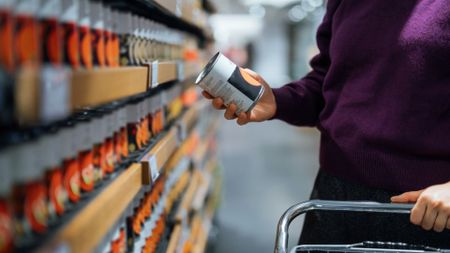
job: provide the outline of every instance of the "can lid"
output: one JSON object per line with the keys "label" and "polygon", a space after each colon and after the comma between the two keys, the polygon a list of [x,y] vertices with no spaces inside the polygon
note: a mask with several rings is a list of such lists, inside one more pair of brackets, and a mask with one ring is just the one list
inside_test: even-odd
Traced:
{"label": "can lid", "polygon": [[75,22],[79,19],[80,13],[80,1],[78,0],[62,0],[62,7],[61,22]]}
{"label": "can lid", "polygon": [[112,11],[110,7],[106,5],[103,5],[103,14],[104,26],[105,30],[111,32],[112,30]]}
{"label": "can lid", "polygon": [[3,197],[9,195],[12,186],[13,180],[13,167],[12,163],[13,161],[12,152],[12,148],[8,148],[6,149],[0,150],[0,197]]}
{"label": "can lid", "polygon": [[199,84],[209,73],[212,69],[216,63],[218,59],[221,54],[220,52],[217,52],[209,61],[205,67],[200,73],[196,79],[195,84]]}
{"label": "can lid", "polygon": [[80,4],[79,11],[80,18],[79,25],[83,27],[89,27],[91,23],[90,19],[90,8],[91,6],[88,0],[80,0]]}
{"label": "can lid", "polygon": [[15,0],[0,0],[0,9],[12,9],[14,1]]}
{"label": "can lid", "polygon": [[40,6],[38,13],[38,16],[41,18],[58,18],[61,14],[62,8],[61,1],[59,0],[43,0],[45,1],[41,1]]}
{"label": "can lid", "polygon": [[96,29],[100,29],[100,30],[104,29],[104,17],[103,10],[101,2],[90,2],[90,15],[92,27]]}
{"label": "can lid", "polygon": [[39,0],[18,0],[15,6],[14,10],[17,15],[36,15],[38,11],[39,7]]}

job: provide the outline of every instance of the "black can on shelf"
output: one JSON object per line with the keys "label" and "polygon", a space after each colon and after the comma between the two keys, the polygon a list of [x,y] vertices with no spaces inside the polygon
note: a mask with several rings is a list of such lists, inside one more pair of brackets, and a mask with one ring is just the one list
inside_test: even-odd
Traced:
{"label": "black can on shelf", "polygon": [[251,76],[243,69],[239,67],[218,51],[198,76],[195,83],[214,97],[219,97],[223,99],[226,106],[233,103],[237,106],[237,113],[244,112],[249,112],[256,104],[264,92],[264,86]]}

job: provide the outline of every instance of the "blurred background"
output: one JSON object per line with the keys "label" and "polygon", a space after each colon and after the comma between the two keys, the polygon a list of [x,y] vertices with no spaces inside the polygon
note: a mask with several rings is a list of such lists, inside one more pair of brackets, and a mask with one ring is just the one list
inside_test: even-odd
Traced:
{"label": "blurred background", "polygon": [[[318,169],[319,134],[316,129],[298,128],[279,121],[272,121],[239,127],[235,122],[222,119],[219,137],[218,153],[224,169],[223,199],[218,215],[218,221],[220,225],[214,250],[215,253],[236,252],[272,252],[274,243],[276,224],[283,211],[292,205],[308,198]],[[218,48],[235,62],[252,69],[260,74],[273,87],[279,87],[293,80],[300,78],[310,70],[309,60],[318,52],[315,41],[315,33],[324,15],[325,3],[321,0],[215,0],[217,12],[209,18]],[[297,242],[302,223],[302,218],[292,224],[291,229],[290,246]]]}

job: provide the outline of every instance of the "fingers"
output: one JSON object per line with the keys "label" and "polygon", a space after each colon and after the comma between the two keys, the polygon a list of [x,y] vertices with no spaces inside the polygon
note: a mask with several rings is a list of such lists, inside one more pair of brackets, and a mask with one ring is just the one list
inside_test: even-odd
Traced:
{"label": "fingers", "polygon": [[426,198],[420,198],[419,196],[419,199],[416,204],[411,211],[410,220],[413,224],[417,225],[421,225],[427,208],[427,203],[425,199]]}
{"label": "fingers", "polygon": [[202,91],[202,95],[206,98],[209,99],[213,99],[214,97],[212,95],[205,91]]}
{"label": "fingers", "polygon": [[391,197],[391,201],[393,202],[400,203],[415,203],[419,197],[422,192],[423,191],[410,191],[412,192],[407,192],[400,195],[395,196]]}
{"label": "fingers", "polygon": [[264,82],[264,81],[260,75],[252,70],[247,68],[243,69],[251,76],[257,80],[258,81],[262,83]]}
{"label": "fingers", "polygon": [[236,113],[237,109],[237,106],[233,103],[231,103],[227,108],[224,114],[225,119],[229,120],[234,119],[237,117],[235,113]]}
{"label": "fingers", "polygon": [[238,117],[237,122],[237,124],[242,125],[244,125],[248,123],[250,118],[248,114],[243,112],[241,112]]}
{"label": "fingers", "polygon": [[427,206],[427,210],[426,210],[425,214],[421,223],[422,228],[426,230],[431,230],[433,227],[435,222],[438,215],[438,214],[437,210],[430,205],[430,202]]}
{"label": "fingers", "polygon": [[212,104],[215,109],[221,110],[226,108],[222,99],[220,98],[215,98],[212,100]]}
{"label": "fingers", "polygon": [[439,213],[434,223],[433,230],[437,232],[441,232],[446,228],[447,224],[448,216],[443,212],[439,212]]}

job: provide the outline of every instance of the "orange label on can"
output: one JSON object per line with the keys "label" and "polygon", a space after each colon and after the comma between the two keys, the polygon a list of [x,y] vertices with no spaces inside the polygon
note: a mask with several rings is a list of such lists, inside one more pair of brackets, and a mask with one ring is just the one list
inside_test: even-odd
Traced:
{"label": "orange label on can", "polygon": [[89,151],[84,151],[86,152],[82,152],[79,154],[80,172],[80,186],[81,190],[88,192],[93,190],[94,188],[94,181],[95,183],[94,176],[93,156],[93,152]]}
{"label": "orange label on can", "polygon": [[122,142],[120,131],[114,133],[113,140],[114,152],[115,160],[117,163],[121,163],[122,159],[122,145],[121,140]]}
{"label": "orange label on can", "polygon": [[119,37],[118,35],[114,33],[111,38],[112,44],[112,59],[113,65],[111,66],[117,67],[119,66],[120,50],[120,44]]}
{"label": "orange label on can", "polygon": [[0,45],[2,45],[0,48],[0,65],[1,65],[11,72],[14,70],[14,51],[10,49],[13,48],[13,19],[11,14],[7,11],[0,10]]}
{"label": "orange label on can", "polygon": [[11,211],[6,201],[0,199],[0,253],[5,253],[12,252],[13,248],[14,232],[13,223],[13,219]]}
{"label": "orange label on can", "polygon": [[127,129],[126,127],[122,127],[120,131],[121,146],[122,144],[121,151],[122,157],[126,158],[127,156],[128,158],[128,134]]}
{"label": "orange label on can", "polygon": [[87,69],[91,69],[93,65],[92,52],[92,38],[90,29],[87,27],[80,27],[79,30],[79,36],[80,40],[79,44],[80,50],[79,48],[80,57],[80,61],[81,65]]}
{"label": "orange label on can", "polygon": [[113,58],[113,53],[112,36],[111,32],[105,30],[103,36],[104,36],[105,50],[105,64],[108,66],[112,66],[114,65]]}
{"label": "orange label on can", "polygon": [[70,201],[75,203],[79,201],[80,197],[80,183],[79,164],[77,160],[75,159],[70,159],[72,160],[65,161],[64,164],[64,186],[67,193]]}
{"label": "orange label on can", "polygon": [[42,42],[43,61],[54,64],[62,64],[62,45],[61,38],[62,32],[61,27],[56,19],[45,19],[41,21],[40,31]]}
{"label": "orange label on can", "polygon": [[94,65],[96,65],[100,67],[102,67],[106,65],[105,54],[105,46],[104,33],[100,30],[96,29],[92,29],[91,32],[92,39],[91,37],[92,45],[93,61]]}
{"label": "orange label on can", "polygon": [[106,158],[105,156],[106,161],[106,165],[105,169],[107,173],[112,173],[114,170],[115,163],[114,154],[114,147],[112,138],[108,138],[106,141],[105,145],[105,149],[106,153],[105,152]]}
{"label": "orange label on can", "polygon": [[26,195],[24,205],[24,213],[27,220],[32,230],[33,231],[39,233],[44,233],[47,229],[47,222],[48,218],[47,205],[46,206],[47,201],[46,188],[44,184],[40,183],[31,183],[26,188]]}
{"label": "orange label on can", "polygon": [[63,26],[63,41],[64,61],[71,66],[76,69],[80,66],[80,47],[79,43],[80,43],[79,35],[77,27],[75,23],[65,23]]}
{"label": "orange label on can", "polygon": [[61,169],[60,168],[56,168],[47,173],[47,179],[49,198],[50,204],[56,215],[61,215],[64,213],[66,200],[67,200],[67,194],[66,194],[63,182],[63,173]]}
{"label": "orange label on can", "polygon": [[14,42],[17,59],[17,64],[20,65],[27,63],[38,63],[39,59],[39,47],[38,24],[34,18],[29,16],[17,16],[14,37]]}

